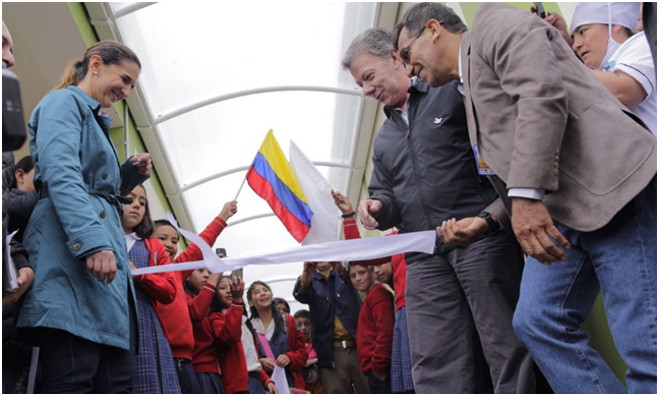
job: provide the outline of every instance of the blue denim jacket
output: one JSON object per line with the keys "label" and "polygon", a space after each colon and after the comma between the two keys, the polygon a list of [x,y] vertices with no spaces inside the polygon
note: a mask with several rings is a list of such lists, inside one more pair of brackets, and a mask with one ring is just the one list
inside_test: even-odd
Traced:
{"label": "blue denim jacket", "polygon": [[[108,134],[110,119],[98,115],[100,104],[77,87],[73,86],[51,92],[42,99],[33,112],[29,122],[30,136],[30,150],[35,162],[35,183],[38,187],[41,198],[35,207],[24,235],[24,242],[35,270],[35,279],[32,289],[26,294],[18,323],[19,329],[27,327],[43,327],[60,329],[96,343],[129,349],[129,308],[128,297],[134,294],[123,231],[119,213],[121,205],[117,197],[145,179],[140,177],[130,163],[120,166],[117,154]],[[113,250],[119,271],[111,284],[101,283],[86,270],[86,256],[102,250]],[[122,185],[122,171],[126,176]]]}

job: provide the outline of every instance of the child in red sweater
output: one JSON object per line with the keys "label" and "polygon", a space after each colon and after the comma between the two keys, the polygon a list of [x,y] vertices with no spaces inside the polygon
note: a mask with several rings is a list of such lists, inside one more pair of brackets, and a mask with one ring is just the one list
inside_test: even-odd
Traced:
{"label": "child in red sweater", "polygon": [[319,372],[317,364],[318,360],[318,355],[312,344],[311,335],[311,322],[310,311],[302,309],[295,312],[294,316],[297,322],[297,329],[302,334],[307,352],[308,358],[306,365],[302,368],[301,372],[304,378],[306,384],[305,389],[312,394],[323,394],[323,390],[319,380]]}
{"label": "child in red sweater", "polygon": [[[224,394],[224,381],[232,378],[232,374],[225,371],[221,363],[217,345],[221,343],[233,343],[240,341],[242,317],[244,308],[241,296],[234,302],[229,302],[228,308],[225,313],[220,310],[218,297],[216,293],[218,288],[226,285],[227,278],[222,279],[221,273],[211,273],[206,269],[197,269],[192,272],[187,281],[186,286],[188,300],[191,305],[194,301],[199,309],[199,313],[203,318],[192,321],[195,339],[195,346],[193,352],[193,365],[203,393],[208,394]],[[237,277],[236,286],[234,290],[235,294],[242,293],[244,286]]]}
{"label": "child in red sweater", "polygon": [[[244,283],[240,277],[231,277],[223,276],[217,286],[217,295],[211,307],[211,312],[230,314],[235,310],[236,306],[240,306],[241,315],[239,319],[227,319],[226,330],[227,335],[220,336],[216,342],[219,364],[224,373],[223,386],[226,394],[249,393],[249,377],[245,354],[241,340],[243,327],[242,314],[244,310],[243,298],[244,290]],[[265,379],[266,392],[274,393],[276,389],[273,380],[272,382],[264,371],[260,379]],[[236,333],[239,335],[229,335],[229,333]],[[261,388],[259,393],[264,393]]]}
{"label": "child in red sweater", "polygon": [[391,394],[390,377],[391,356],[394,321],[394,308],[393,295],[381,284],[375,281],[372,265],[367,267],[357,264],[352,264],[349,268],[350,278],[353,285],[358,291],[365,292],[366,296],[359,314],[357,330],[357,348],[362,372],[367,375],[371,394]]}
{"label": "child in red sweater", "polygon": [[[177,290],[176,297],[172,303],[166,305],[158,303],[156,309],[166,335],[169,342],[176,366],[182,394],[197,394],[201,392],[192,362],[192,355],[195,343],[192,324],[192,319],[198,320],[204,317],[199,308],[193,304],[189,305],[183,285],[192,271],[177,271],[175,274]],[[203,256],[200,249],[194,244],[190,244],[188,248],[177,257],[179,236],[175,228],[166,220],[159,220],[155,222],[156,227],[153,236],[162,242],[173,263],[202,260]],[[225,203],[220,213],[199,235],[208,245],[213,245],[219,235],[227,225],[226,221],[237,212],[237,204],[235,200]]]}
{"label": "child in red sweater", "polygon": [[[133,376],[132,393],[180,393],[179,385],[171,350],[154,307],[157,301],[164,304],[170,303],[175,299],[176,291],[174,275],[170,272],[159,274],[149,274],[134,276],[138,341],[138,353],[133,356]],[[149,212],[146,191],[140,184],[127,195],[133,202],[124,205],[121,222],[125,235],[131,269],[158,265],[169,264],[169,258],[162,244],[150,237],[154,226]]]}
{"label": "child in red sweater", "polygon": [[[390,378],[392,392],[397,393],[414,394],[414,389],[412,377],[412,366],[406,315],[406,304],[405,295],[407,267],[404,252],[387,258],[383,258],[358,262],[362,264],[374,266],[374,275],[380,283],[390,283],[391,277],[393,273],[393,288],[395,292],[395,311]],[[343,215],[343,227],[345,239],[356,239],[361,238],[354,215],[353,207],[349,200],[338,191],[332,191],[335,203]],[[384,263],[389,263],[389,271],[381,269]],[[397,234],[396,230],[389,234]]]}

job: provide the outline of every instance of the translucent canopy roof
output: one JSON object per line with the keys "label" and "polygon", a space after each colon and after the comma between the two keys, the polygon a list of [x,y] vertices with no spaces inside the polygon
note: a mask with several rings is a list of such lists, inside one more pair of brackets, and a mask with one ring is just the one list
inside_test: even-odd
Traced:
{"label": "translucent canopy roof", "polygon": [[[377,24],[382,5],[377,3],[305,2],[280,3],[276,2],[204,2],[202,7],[189,2],[86,4],[102,39],[119,39],[135,51],[143,64],[138,86],[127,102],[141,135],[154,159],[155,168],[177,220],[182,227],[198,233],[218,214],[224,203],[237,197],[239,210],[213,247],[226,247],[230,256],[280,249],[298,245],[265,202],[246,185],[241,188],[245,174],[268,130],[272,129],[283,151],[288,155],[289,141],[293,141],[327,178],[332,187],[349,196],[355,205],[362,185],[377,106],[372,100],[366,101],[350,75],[340,65],[342,56],[352,39],[362,31]],[[247,282],[258,279],[270,281],[276,296],[291,299],[292,281],[301,271],[301,263],[272,267],[247,267],[243,273]]]}

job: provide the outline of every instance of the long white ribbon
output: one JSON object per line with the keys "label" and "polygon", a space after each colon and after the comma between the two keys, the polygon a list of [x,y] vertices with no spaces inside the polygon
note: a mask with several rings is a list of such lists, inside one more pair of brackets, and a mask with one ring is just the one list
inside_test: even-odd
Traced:
{"label": "long white ribbon", "polygon": [[253,264],[272,264],[291,263],[309,261],[358,261],[390,256],[401,253],[412,252],[433,253],[436,237],[436,232],[432,230],[419,232],[391,235],[379,237],[364,238],[305,245],[284,250],[240,257],[228,257],[220,259],[206,242],[196,234],[180,228],[171,214],[166,215],[171,224],[187,239],[197,245],[202,252],[203,260],[133,269],[133,275],[207,268],[212,272],[225,272]]}

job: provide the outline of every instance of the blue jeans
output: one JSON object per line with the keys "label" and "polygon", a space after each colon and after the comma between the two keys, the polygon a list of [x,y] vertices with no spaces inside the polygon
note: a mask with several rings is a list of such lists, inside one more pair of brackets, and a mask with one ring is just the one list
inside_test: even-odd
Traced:
{"label": "blue jeans", "polygon": [[[657,343],[656,281],[657,259],[656,184],[654,180],[650,185],[625,207],[604,227],[592,232],[579,232],[561,225],[556,225],[572,245],[567,260],[547,266],[532,258],[528,258],[523,274],[520,299],[514,317],[513,324],[519,338],[525,344],[556,393],[657,393],[656,371]],[[602,292],[607,318],[617,349],[628,367],[626,378],[629,392],[621,383],[598,353],[589,346],[588,338],[579,326],[587,319],[599,291]]]}

